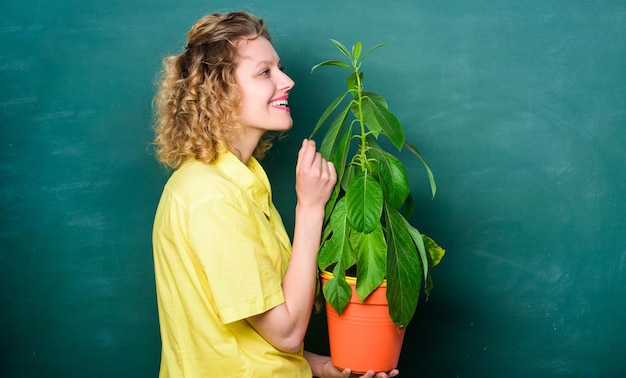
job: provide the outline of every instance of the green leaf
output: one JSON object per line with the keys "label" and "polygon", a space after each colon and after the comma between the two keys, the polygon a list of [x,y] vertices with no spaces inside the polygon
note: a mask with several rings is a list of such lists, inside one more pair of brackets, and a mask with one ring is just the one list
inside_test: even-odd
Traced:
{"label": "green leaf", "polygon": [[433,283],[432,278],[430,272],[427,277],[427,278],[426,282],[424,286],[424,290],[426,297],[427,300],[433,287]]}
{"label": "green leaf", "polygon": [[[335,167],[337,175],[337,183],[334,187],[330,197],[326,205],[325,211],[324,224],[328,220],[343,187],[343,182],[346,177],[346,161],[350,146],[351,136],[351,132],[345,132],[341,141],[330,159]],[[321,152],[323,157],[325,152]],[[320,151],[322,151],[321,147]]]}
{"label": "green leaf", "polygon": [[310,140],[316,134],[320,127],[324,124],[327,119],[333,112],[346,96],[349,92],[346,91],[335,99],[327,108],[320,117],[311,134],[309,137]]}
{"label": "green leaf", "polygon": [[386,108],[381,104],[376,102],[369,97],[365,97],[362,104],[364,120],[369,129],[377,131],[380,130],[384,131],[387,136],[397,149],[400,151],[404,143],[404,132],[401,125],[396,117]]}
{"label": "green leaf", "polygon": [[372,149],[371,152],[376,155],[379,162],[379,169],[380,183],[385,194],[385,198],[395,209],[400,209],[405,202],[410,192],[410,187],[408,175],[401,161],[390,153],[382,150]]}
{"label": "green leaf", "polygon": [[373,114],[382,129],[395,147],[400,151],[405,141],[404,131],[397,117],[384,106],[380,103],[375,102],[369,98],[368,99],[373,105]]}
{"label": "green leaf", "polygon": [[[378,117],[377,116],[378,112],[376,107],[371,99],[367,98],[363,98],[361,105],[361,109],[363,113],[363,120],[367,127],[367,129],[374,133],[375,137],[377,138],[380,132],[384,131],[383,130]],[[358,112],[360,111],[358,105],[353,105],[351,109],[356,118],[360,119]]]}
{"label": "green leaf", "polygon": [[424,278],[426,279],[428,275],[429,263],[424,243],[422,236],[419,231],[408,222],[403,216],[402,219],[407,230],[410,234],[416,247],[417,247],[417,251],[421,260],[421,265]]}
{"label": "green leaf", "polygon": [[360,112],[363,111],[363,122],[367,127],[371,136],[377,139],[382,130],[377,122],[370,122],[368,116],[369,116],[368,109],[367,105],[362,105],[362,108],[359,108],[359,102],[354,98],[350,105],[350,109],[352,113],[356,120],[361,121]]}
{"label": "green leaf", "polygon": [[373,101],[377,106],[381,106],[385,108],[389,108],[386,101],[382,96],[378,94],[373,92],[363,91],[362,94],[365,97],[367,97]]}
{"label": "green leaf", "polygon": [[434,176],[429,166],[426,161],[419,152],[415,146],[410,143],[405,141],[404,145],[406,146],[408,150],[418,157],[424,166],[427,172],[431,189],[432,197],[434,197],[436,193],[436,185],[435,181]]}
{"label": "green leaf", "polygon": [[345,123],[349,111],[348,106],[337,115],[331,123],[325,135],[320,148],[320,152],[325,159],[330,160],[334,153],[339,141],[340,136],[345,130]]}
{"label": "green leaf", "polygon": [[349,51],[348,50],[341,42],[337,41],[338,40],[331,39],[331,41],[335,46],[338,50],[340,50],[343,55],[347,57],[349,61],[352,61],[352,56],[351,56]]}
{"label": "green leaf", "polygon": [[332,214],[336,202],[339,195],[340,189],[339,185],[335,185],[335,186],[327,203],[325,209],[324,224],[327,224],[327,222]]}
{"label": "green leaf", "polygon": [[332,233],[332,228],[330,225],[330,223],[325,221],[321,239],[322,243],[322,244],[328,239],[329,239]]}
{"label": "green leaf", "polygon": [[433,267],[439,264],[445,254],[445,250],[434,241],[433,239],[426,235],[422,233],[422,237],[424,244],[426,250],[429,258],[429,267]]}
{"label": "green leaf", "polygon": [[[354,73],[350,75],[346,81],[346,84],[347,90],[353,93],[359,89],[359,82],[357,79],[357,75]],[[363,73],[359,73],[359,79],[362,84],[363,81]]]}
{"label": "green leaf", "polygon": [[329,60],[322,62],[312,67],[311,72],[312,73],[318,68],[322,66],[337,66],[346,68],[352,71],[352,67],[346,63],[342,61],[334,60]]}
{"label": "green leaf", "polygon": [[409,194],[406,199],[404,204],[404,208],[403,215],[405,218],[409,218],[413,213],[415,209],[414,202],[411,194]]}
{"label": "green leaf", "polygon": [[379,183],[367,172],[363,172],[356,175],[349,184],[346,194],[346,202],[347,216],[350,223],[356,231],[368,233],[373,231],[377,224],[379,224],[381,219],[383,202],[383,193]]}
{"label": "green leaf", "polygon": [[392,207],[385,206],[387,225],[387,244],[388,248],[387,259],[387,295],[390,317],[394,323],[403,327],[409,323],[413,316],[417,306],[421,284],[421,266],[415,245],[409,232],[405,226],[403,218],[399,212]]}
{"label": "green leaf", "polygon": [[346,192],[349,185],[352,181],[355,175],[355,166],[351,164],[347,166],[346,167],[343,176],[340,183],[341,188]]}
{"label": "green leaf", "polygon": [[385,44],[379,44],[377,45],[376,45],[367,50],[365,54],[363,56],[361,60],[362,61],[374,50],[381,47],[386,46]]}
{"label": "green leaf", "polygon": [[343,236],[346,234],[340,234],[340,230],[334,230],[333,228],[333,233],[330,239],[326,240],[322,245],[319,251],[317,260],[319,269],[324,270],[341,259],[344,248],[350,248],[348,243],[348,239]]}
{"label": "green leaf", "polygon": [[383,282],[386,272],[386,251],[387,247],[381,225],[379,223],[372,233],[353,232],[350,236],[350,240],[357,257],[357,281],[356,290],[361,303],[375,289]]}
{"label": "green leaf", "polygon": [[339,275],[335,274],[335,277],[325,283],[323,287],[324,296],[330,305],[336,310],[340,316],[343,311],[351,298],[352,292],[351,287],[347,283],[343,275]]}
{"label": "green leaf", "polygon": [[[445,250],[440,246],[431,238],[424,234],[422,234],[422,237],[427,254],[429,267],[433,267],[439,264],[445,253]],[[425,287],[424,290],[427,297],[429,296],[433,286],[430,269],[427,276]]]}
{"label": "green leaf", "polygon": [[329,226],[332,230],[332,234],[330,238],[324,241],[320,249],[317,259],[320,270],[324,270],[334,263],[338,263],[346,269],[352,265],[356,260],[349,241],[349,231],[345,203],[345,199],[341,199],[337,203],[331,217]]}
{"label": "green leaf", "polygon": [[343,133],[343,136],[335,151],[334,151],[331,159],[336,168],[337,174],[337,181],[340,182],[342,181],[346,170],[346,164],[348,156],[350,149],[350,143],[352,139],[351,133],[348,129],[348,132]]}
{"label": "green leaf", "polygon": [[352,48],[352,57],[354,62],[358,61],[362,51],[362,44],[359,40]]}

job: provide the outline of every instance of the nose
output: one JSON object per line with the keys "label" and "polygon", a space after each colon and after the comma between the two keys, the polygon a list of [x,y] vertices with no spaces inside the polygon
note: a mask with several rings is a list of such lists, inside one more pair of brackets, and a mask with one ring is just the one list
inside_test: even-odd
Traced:
{"label": "nose", "polygon": [[281,75],[280,76],[279,87],[284,90],[287,91],[291,90],[295,85],[295,83],[287,74],[282,71],[280,71]]}

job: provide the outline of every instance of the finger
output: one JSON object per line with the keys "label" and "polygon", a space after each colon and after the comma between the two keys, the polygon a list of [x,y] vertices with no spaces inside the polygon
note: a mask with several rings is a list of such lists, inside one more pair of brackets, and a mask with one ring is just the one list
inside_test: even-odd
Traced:
{"label": "finger", "polygon": [[388,373],[381,372],[376,375],[376,378],[384,378],[397,376],[399,373],[400,372],[396,369],[394,369]]}
{"label": "finger", "polygon": [[330,177],[330,181],[334,184],[337,180],[337,173],[335,167],[333,163],[329,161],[327,161],[328,170]]}
{"label": "finger", "polygon": [[302,145],[298,154],[298,161],[296,167],[296,172],[301,168],[306,168],[310,166],[312,161],[314,157],[315,147],[315,142],[310,140],[304,139]]}
{"label": "finger", "polygon": [[318,172],[322,173],[324,168],[323,165],[324,160],[320,153],[319,152],[315,152],[313,156],[314,156],[312,161],[311,163],[311,167],[316,171],[320,171]]}
{"label": "finger", "polygon": [[341,372],[343,378],[349,378],[351,374],[351,370],[348,368],[347,368],[343,370],[342,373]]}
{"label": "finger", "polygon": [[331,168],[326,160],[322,157],[321,153],[318,152],[319,158],[319,170],[321,174],[321,177],[326,180],[327,179],[331,177],[332,175],[330,168]]}
{"label": "finger", "polygon": [[303,157],[306,143],[307,139],[303,139],[301,146],[298,152],[297,162],[296,167],[296,171],[298,171],[302,157]]}

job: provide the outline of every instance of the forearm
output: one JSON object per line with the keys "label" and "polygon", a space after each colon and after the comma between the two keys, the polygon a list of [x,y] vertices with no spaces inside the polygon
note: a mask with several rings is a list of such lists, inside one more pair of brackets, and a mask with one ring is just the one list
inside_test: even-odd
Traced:
{"label": "forearm", "polygon": [[312,310],[317,280],[317,254],[320,244],[322,226],[324,214],[324,208],[308,208],[299,204],[296,208],[296,216],[291,259],[282,284],[285,300],[285,304],[293,322],[292,331],[303,338],[307,328]]}
{"label": "forearm", "polygon": [[329,364],[330,360],[330,357],[326,356],[319,355],[305,350],[304,353],[304,357],[307,361],[311,369],[313,377],[322,377],[323,375],[325,366]]}
{"label": "forearm", "polygon": [[319,249],[324,208],[310,208],[299,204],[296,208],[296,217],[291,258],[281,285],[286,302],[262,314],[248,318],[248,322],[272,344],[277,348],[289,352],[295,352],[299,350],[304,339],[312,311],[317,279],[317,250]]}

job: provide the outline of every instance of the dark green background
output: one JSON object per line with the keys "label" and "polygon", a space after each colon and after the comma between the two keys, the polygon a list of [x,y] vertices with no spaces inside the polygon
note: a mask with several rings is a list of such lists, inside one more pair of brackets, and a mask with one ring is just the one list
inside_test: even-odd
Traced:
{"label": "dark green background", "polygon": [[[207,13],[242,8],[266,18],[277,49],[296,86],[290,99],[295,126],[286,139],[277,144],[265,162],[287,229],[293,229],[295,156],[301,139],[308,135],[323,108],[342,88],[331,68],[309,73],[311,65],[336,56],[329,37],[350,45],[361,39],[367,47],[381,42],[389,45],[372,55],[366,68],[366,88],[383,94],[408,130],[408,137],[430,162],[438,183],[438,195],[431,201],[423,168],[407,153],[400,155],[409,167],[418,210],[413,219],[420,229],[436,238],[448,251],[443,263],[434,273],[435,287],[428,303],[422,303],[408,331],[399,366],[404,377],[626,377],[626,201],[626,3],[619,1],[546,0],[336,1],[289,2],[265,1],[61,1],[3,0],[0,5],[0,377],[156,377],[160,347],[152,264],[150,235],[153,215],[166,174],[151,156],[151,98],[162,55],[181,51],[185,33],[196,19]],[[323,316],[315,315],[308,341],[309,348],[324,352]]]}

